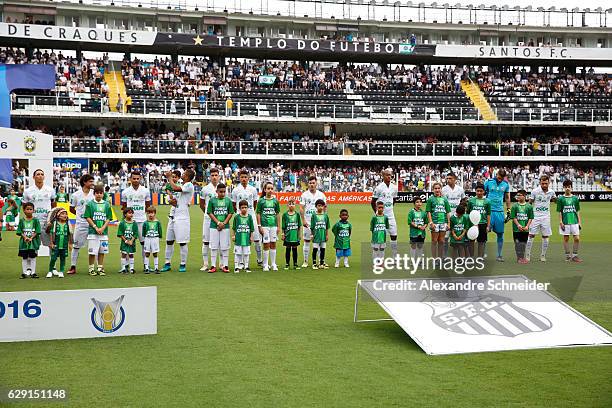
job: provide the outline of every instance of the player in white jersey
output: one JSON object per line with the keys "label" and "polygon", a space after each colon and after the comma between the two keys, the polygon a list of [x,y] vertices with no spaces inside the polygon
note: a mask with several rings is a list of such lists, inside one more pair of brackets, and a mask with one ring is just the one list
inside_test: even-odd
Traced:
{"label": "player in white jersey", "polygon": [[130,186],[122,191],[121,196],[121,204],[122,212],[129,208],[130,208],[134,211],[133,220],[137,225],[139,237],[138,238],[141,245],[141,253],[144,265],[143,270],[146,270],[144,251],[144,237],[142,233],[142,229],[147,217],[146,216],[146,210],[151,204],[151,195],[149,189],[140,184],[142,178],[140,172],[135,170],[130,174]]}
{"label": "player in white jersey", "polygon": [[[462,186],[456,184],[456,175],[451,172],[446,177],[446,185],[441,189],[442,196],[446,198],[449,203],[451,210],[451,215],[455,214],[455,210],[461,202],[466,196],[465,192]],[[448,249],[449,245],[450,231],[446,231],[445,239],[444,244],[444,256],[448,258]]]}
{"label": "player in white jersey", "polygon": [[[210,222],[211,220],[207,213],[208,204],[210,199],[217,196],[217,186],[219,183],[219,172],[217,168],[212,168],[210,171],[210,176],[209,183],[205,186],[204,186],[200,192],[199,206],[204,215],[203,219],[202,236],[202,252],[203,264],[200,270],[203,271],[207,271],[209,264],[209,253],[210,231]],[[216,265],[216,259],[213,259],[211,264]]]}
{"label": "player in white jersey", "polygon": [[241,170],[239,174],[239,179],[240,183],[232,190],[230,197],[233,204],[235,213],[238,214],[239,212],[238,204],[243,200],[248,203],[248,214],[250,214],[253,220],[255,230],[252,234],[252,239],[255,245],[257,257],[257,264],[262,265],[262,250],[261,235],[258,228],[255,210],[258,199],[258,194],[257,189],[253,186],[248,184],[249,182],[249,172],[246,170]]}
{"label": "player in white jersey", "polygon": [[391,170],[387,169],[382,172],[383,181],[378,184],[374,190],[372,196],[371,206],[375,214],[377,212],[376,205],[378,201],[384,202],[384,214],[389,218],[389,228],[388,232],[391,240],[390,244],[392,255],[393,256],[397,255],[398,246],[397,243],[397,224],[395,218],[393,206],[394,204],[394,199],[397,197],[398,193],[397,185],[391,182],[392,176]]}
{"label": "player in white jersey", "polygon": [[318,183],[316,175],[311,175],[308,180],[308,190],[304,191],[299,199],[300,207],[300,212],[302,220],[303,230],[303,240],[304,238],[303,251],[304,261],[301,268],[308,268],[308,260],[310,256],[310,249],[312,237],[312,232],[309,224],[313,214],[317,212],[315,203],[319,200],[323,200],[326,204],[326,198],[324,193],[316,188]]}
{"label": "player in white jersey", "polygon": [[529,199],[533,207],[534,214],[534,218],[529,228],[529,234],[525,250],[525,259],[530,260],[531,252],[535,236],[540,232],[542,236],[540,261],[546,262],[546,254],[549,244],[549,238],[552,234],[550,214],[550,203],[557,200],[554,192],[549,189],[550,180],[546,174],[540,177],[540,186],[535,188],[530,194]]}
{"label": "player in white jersey", "polygon": [[75,214],[76,218],[73,236],[73,248],[71,254],[71,266],[67,274],[75,274],[79,251],[80,248],[87,248],[88,242],[87,240],[89,225],[83,217],[87,203],[94,199],[93,189],[94,177],[88,173],[81,176],[79,181],[81,189],[74,193],[70,197],[70,212]]}
{"label": "player in white jersey", "polygon": [[180,247],[180,259],[179,272],[186,272],[186,265],[188,254],[188,245],[190,238],[190,220],[189,207],[193,198],[194,190],[194,186],[192,182],[195,176],[195,172],[191,169],[187,169],[183,173],[181,177],[183,183],[180,185],[174,182],[172,172],[167,172],[166,175],[169,185],[175,193],[175,198],[171,200],[171,204],[175,205],[174,216],[174,220],[175,224],[172,230],[167,231],[165,259],[165,264],[162,271],[166,272],[171,270],[171,261],[174,251],[174,242],[176,241]]}
{"label": "player in white jersey", "polygon": [[41,227],[41,241],[42,245],[49,246],[50,242],[50,237],[48,233],[46,233],[46,228],[48,221],[48,215],[52,208],[56,208],[56,201],[55,203],[56,194],[54,189],[50,186],[44,184],[45,176],[44,171],[40,169],[36,169],[33,174],[34,184],[25,190],[23,194],[23,203],[31,202],[34,206],[34,216],[39,220]]}

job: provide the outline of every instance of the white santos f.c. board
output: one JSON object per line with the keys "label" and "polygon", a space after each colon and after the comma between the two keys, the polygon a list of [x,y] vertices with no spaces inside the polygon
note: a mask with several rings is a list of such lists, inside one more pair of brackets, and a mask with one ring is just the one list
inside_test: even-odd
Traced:
{"label": "white santos f.c. board", "polygon": [[[357,282],[355,305],[355,322],[371,322],[376,320],[362,320],[358,318],[359,295],[362,290],[379,304],[391,318],[378,320],[393,320],[428,354],[432,355],[578,346],[612,345],[612,334],[560,300],[544,290],[531,291],[529,300],[513,301],[513,291],[502,295],[486,290],[474,290],[467,296],[461,296],[455,302],[448,298],[440,300],[425,295],[419,302],[412,295],[403,300],[400,296],[379,290],[382,286],[380,280],[361,280]],[[529,280],[522,276],[502,276],[482,278],[494,283],[499,282],[520,284]],[[438,282],[457,282],[464,278],[446,278],[426,279]],[[400,280],[385,280],[385,288],[394,287],[388,283],[396,283],[395,287],[402,287]],[[417,289],[425,279],[409,279],[403,281],[412,281]]]}

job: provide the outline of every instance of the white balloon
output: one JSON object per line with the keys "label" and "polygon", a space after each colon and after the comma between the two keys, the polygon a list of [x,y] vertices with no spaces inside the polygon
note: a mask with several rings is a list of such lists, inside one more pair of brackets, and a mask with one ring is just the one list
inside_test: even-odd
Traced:
{"label": "white balloon", "polygon": [[481,216],[480,212],[477,210],[472,210],[469,215],[469,218],[473,225],[479,223]]}
{"label": "white balloon", "polygon": [[468,229],[467,236],[469,240],[474,240],[478,237],[479,233],[478,226],[476,225],[474,225]]}

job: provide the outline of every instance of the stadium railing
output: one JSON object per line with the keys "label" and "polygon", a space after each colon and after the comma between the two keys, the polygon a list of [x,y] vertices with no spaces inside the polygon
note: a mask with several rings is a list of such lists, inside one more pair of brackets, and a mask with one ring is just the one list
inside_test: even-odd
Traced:
{"label": "stadium railing", "polygon": [[541,144],[539,149],[535,150],[531,145],[520,143],[514,145],[491,143],[455,143],[449,142],[427,143],[410,141],[378,142],[367,142],[353,141],[343,142],[278,140],[274,141],[199,141],[195,140],[99,139],[67,138],[58,137],[54,139],[54,152],[59,153],[116,154],[185,154],[214,154],[229,155],[282,156],[307,159],[317,155],[324,159],[333,156],[353,160],[369,156],[390,156],[409,157],[426,156],[434,158],[438,156],[453,157],[480,157],[493,158],[497,157],[521,159],[525,157],[558,158],[596,157],[600,158],[612,156],[612,144]]}
{"label": "stadium railing", "polygon": [[[481,119],[479,109],[471,107],[407,105],[361,105],[349,103],[340,104],[280,103],[236,102],[232,108],[226,108],[226,101],[208,101],[201,103],[187,99],[134,99],[129,112],[111,112],[108,106],[102,103],[101,98],[75,98],[54,96],[18,95],[11,106],[13,113],[26,115],[36,112],[40,114],[73,113],[89,116],[160,116],[173,115],[177,116],[227,118],[235,117],[246,118],[300,118],[309,120],[316,119],[328,120],[333,119],[414,121],[477,121]],[[565,123],[570,122],[591,123],[612,122],[612,109],[564,108],[519,108],[501,107],[494,109],[499,121],[516,122],[550,122]]]}

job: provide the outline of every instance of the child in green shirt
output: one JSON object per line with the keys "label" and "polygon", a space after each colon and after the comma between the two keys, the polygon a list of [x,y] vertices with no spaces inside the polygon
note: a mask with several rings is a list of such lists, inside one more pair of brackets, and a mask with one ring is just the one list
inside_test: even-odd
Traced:
{"label": "child in green shirt", "polygon": [[[88,236],[88,245],[89,265],[88,269],[91,276],[105,276],[104,265],[104,259],[109,250],[108,239],[108,226],[112,218],[112,209],[110,203],[104,199],[104,186],[100,184],[94,185],[94,199],[88,202],[82,217],[85,218],[89,225]],[[97,269],[94,267],[97,261]]]}
{"label": "child in green shirt", "polygon": [[138,230],[138,225],[133,221],[134,211],[132,208],[127,208],[123,211],[124,219],[119,224],[117,234],[121,241],[120,245],[121,259],[121,273],[127,274],[128,273],[135,274],[134,263],[134,255],[136,251],[136,241],[139,237]]}
{"label": "child in green shirt", "polygon": [[251,245],[251,238],[254,231],[254,222],[252,217],[249,213],[249,205],[247,200],[241,200],[238,204],[239,213],[233,219],[232,229],[234,233],[234,237],[235,273],[239,273],[240,269],[244,269],[246,273],[250,273],[249,261]]}
{"label": "child in green shirt", "polygon": [[413,201],[415,207],[408,212],[408,222],[410,229],[410,235],[411,257],[414,258],[424,256],[424,244],[427,226],[427,212],[421,208],[423,203],[421,198],[417,196]]}
{"label": "child in green shirt", "polygon": [[[325,257],[326,243],[328,239],[328,232],[330,225],[329,217],[325,212],[325,200],[319,199],[315,203],[315,205],[317,212],[312,215],[309,226],[312,232],[313,252],[312,256],[313,262],[313,269],[318,269],[319,267],[323,269],[328,269],[329,266],[325,263]],[[319,264],[317,266],[317,253],[319,252]]]}
{"label": "child in green shirt", "polygon": [[529,262],[525,256],[525,250],[529,236],[529,228],[534,218],[534,214],[533,207],[526,200],[527,192],[522,189],[517,191],[516,196],[517,202],[512,206],[510,216],[512,220],[513,234],[513,239],[515,243],[515,251],[517,258],[517,262],[521,264],[526,264]]}
{"label": "child in green shirt", "polygon": [[300,268],[298,264],[298,253],[297,249],[300,243],[300,230],[302,226],[301,215],[295,211],[296,204],[294,198],[289,198],[288,203],[288,211],[283,214],[281,221],[282,236],[283,244],[285,247],[285,270],[288,270],[290,266],[290,258],[293,257],[294,269],[298,270]]}
{"label": "child in green shirt", "polygon": [[[484,184],[478,183],[475,188],[476,196],[469,199],[467,206],[467,211],[468,216],[474,210],[478,211],[481,216],[478,226],[479,233],[476,239],[477,245],[477,256],[483,259],[485,251],[485,246],[487,239],[487,234],[490,229],[491,217],[491,205],[489,200],[484,195],[485,193]],[[473,241],[468,241],[468,251],[470,256],[475,256],[474,244]]]}
{"label": "child in green shirt", "polygon": [[36,262],[37,252],[40,246],[41,225],[38,219],[33,217],[34,207],[32,203],[27,202],[22,205],[24,216],[20,218],[17,228],[16,235],[20,237],[18,251],[18,256],[22,258],[22,270],[21,279],[30,278],[38,278],[36,271]]}
{"label": "child in green shirt", "polygon": [[142,233],[144,240],[145,274],[149,274],[151,270],[150,267],[150,257],[153,256],[154,268],[154,274],[160,274],[159,265],[159,258],[158,256],[160,248],[160,242],[162,238],[162,226],[160,221],[156,217],[156,209],[154,206],[150,206],[146,209],[147,221],[143,222]]}
{"label": "child in green shirt", "polygon": [[[46,229],[48,234],[50,235],[50,246],[51,253],[48,273],[45,277],[50,278],[54,276],[57,276],[62,279],[64,276],[66,260],[69,249],[72,245],[72,235],[69,228],[68,221],[68,213],[64,208],[56,207],[52,212],[50,219],[51,221]],[[60,261],[60,267],[59,272],[54,268],[58,257]]]}
{"label": "child in green shirt", "polygon": [[[568,180],[563,181],[564,195],[557,197],[557,210],[560,219],[559,228],[559,232],[563,237],[563,243],[566,261],[570,261],[578,263],[583,262],[578,256],[581,226],[582,222],[580,212],[580,203],[578,198],[572,194],[572,182]],[[571,252],[570,250],[569,239],[573,235],[573,247]]]}
{"label": "child in green shirt", "polygon": [[384,253],[386,245],[386,232],[389,228],[389,219],[384,213],[384,202],[380,201],[376,201],[376,213],[372,218],[370,224],[370,230],[372,234],[371,244],[373,253],[373,262],[380,258],[384,257]]}
{"label": "child in green shirt", "polygon": [[348,222],[349,214],[348,210],[342,209],[339,215],[340,219],[332,228],[332,232],[334,235],[334,247],[336,251],[336,256],[335,267],[338,268],[343,257],[344,259],[344,266],[349,269],[349,256],[351,256],[350,238],[352,233],[352,225]]}
{"label": "child in green shirt", "polygon": [[452,249],[452,254],[453,258],[464,258],[466,255],[466,246],[465,244],[467,236],[467,231],[470,225],[469,217],[465,213],[465,206],[459,205],[450,219],[450,237],[449,241]]}

